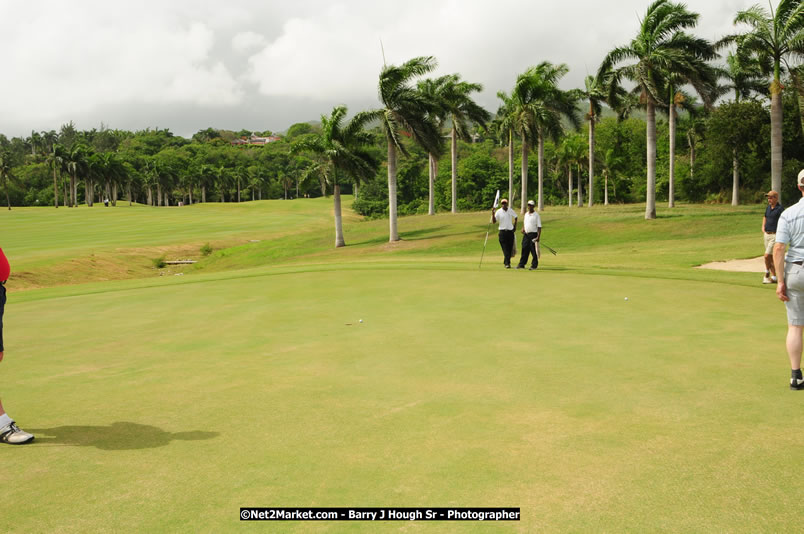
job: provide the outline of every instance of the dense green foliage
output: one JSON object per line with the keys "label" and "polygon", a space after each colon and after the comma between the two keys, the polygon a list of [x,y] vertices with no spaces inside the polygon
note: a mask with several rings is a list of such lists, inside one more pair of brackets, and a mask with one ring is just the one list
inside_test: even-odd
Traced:
{"label": "dense green foliage", "polygon": [[[261,146],[231,146],[232,132],[200,132],[188,140],[165,130],[123,131],[119,130],[77,131],[68,124],[60,130],[25,139],[0,137],[0,149],[11,166],[7,186],[11,206],[53,206],[54,198],[53,146],[60,147],[67,153],[83,146],[86,165],[78,167],[78,203],[86,203],[86,178],[94,177],[95,202],[113,193],[106,191],[107,183],[117,185],[119,198],[126,200],[130,186],[132,201],[148,204],[149,192],[152,205],[163,205],[166,193],[170,204],[193,201],[230,202],[240,200],[323,196],[331,191],[316,179],[302,180],[314,160],[307,154],[291,154],[291,144],[320,129],[306,124],[293,129],[298,135]],[[770,118],[767,100],[725,101],[703,118],[682,114],[678,122],[676,145],[676,195],[684,202],[728,202],[731,189],[732,147],[739,146],[743,202],[756,202],[770,186]],[[607,112],[596,126],[596,199],[603,199],[604,180],[600,178],[609,149],[615,157],[609,173],[609,200],[613,203],[642,202],[645,194],[645,121],[638,115],[622,120]],[[482,209],[493,199],[495,190],[508,191],[507,134],[497,138],[491,131],[476,132],[475,142],[458,142],[458,168],[457,201],[459,210]],[[418,145],[404,138],[409,156],[398,159],[398,199],[400,215],[427,213],[428,183],[428,155]],[[794,176],[804,165],[804,143],[797,94],[792,86],[784,92],[784,132],[785,176]],[[546,206],[567,204],[567,171],[554,140],[545,140],[544,194]],[[388,200],[386,168],[382,166],[373,178],[359,186],[354,209],[366,216],[387,216]],[[666,199],[668,179],[668,130],[665,117],[659,116],[657,130],[657,202]],[[436,210],[450,210],[450,158],[448,151],[439,158],[435,189]],[[71,171],[61,161],[56,170],[60,205],[64,204]],[[573,172],[575,190],[579,180],[588,184],[586,144]],[[383,160],[387,143],[377,127],[370,131],[375,159]],[[534,157],[528,161],[529,191],[535,191],[538,163]],[[784,181],[783,198],[796,198],[793,179]],[[514,158],[515,191],[519,191],[520,158]],[[348,176],[341,184],[345,194],[354,192]],[[695,144],[694,169],[690,170],[690,142]],[[105,168],[98,156],[112,155]],[[585,139],[588,123],[576,135]],[[520,152],[520,141],[515,140],[515,154]]]}

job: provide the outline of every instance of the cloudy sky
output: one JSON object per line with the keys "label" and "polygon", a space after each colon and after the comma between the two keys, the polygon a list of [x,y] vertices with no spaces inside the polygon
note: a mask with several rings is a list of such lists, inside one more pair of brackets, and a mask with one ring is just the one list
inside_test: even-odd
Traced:
{"label": "cloudy sky", "polygon": [[[483,84],[484,90],[476,99],[492,112],[497,108],[496,92],[511,89],[518,73],[544,60],[567,63],[571,70],[561,83],[564,88],[579,87],[612,47],[627,43],[636,33],[649,0],[311,0],[231,2],[198,0],[140,0],[133,2],[74,0],[0,0],[0,66],[0,132],[10,136],[27,136],[32,131],[56,129],[71,119],[80,130],[101,126],[133,130],[159,126],[186,137],[205,127],[281,131],[294,123],[315,120],[338,104],[346,104],[352,112],[377,106],[376,85],[383,62],[382,43],[387,63],[398,64],[418,55],[434,55],[440,66],[434,75],[459,72],[465,80]],[[690,0],[687,7],[701,15],[696,33],[713,40],[734,31],[733,15],[757,0]]]}

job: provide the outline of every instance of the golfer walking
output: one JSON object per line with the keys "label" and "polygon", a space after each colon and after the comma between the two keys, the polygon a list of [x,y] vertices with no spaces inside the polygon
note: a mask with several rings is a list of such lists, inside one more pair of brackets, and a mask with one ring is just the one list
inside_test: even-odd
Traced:
{"label": "golfer walking", "polygon": [[[20,444],[27,443],[33,440],[34,436],[20,429],[5,411],[0,402],[0,442],[11,444]],[[6,301],[6,283],[9,277],[10,269],[8,261],[0,247],[0,362],[2,362],[4,354],[3,338],[2,334],[3,326],[2,320]]]}
{"label": "golfer walking", "polygon": [[515,232],[517,221],[517,216],[514,210],[509,209],[507,199],[501,199],[501,207],[495,212],[492,207],[492,223],[499,223],[499,240],[504,256],[504,262],[505,268],[511,268],[510,262],[515,238]]}
{"label": "golfer walking", "polygon": [[778,222],[780,216],[784,209],[779,202],[779,197],[778,192],[771,190],[766,195],[768,203],[763,220],[763,234],[765,250],[764,258],[766,269],[763,284],[777,283],[776,271],[774,266],[773,253]]}
{"label": "golfer walking", "polygon": [[[777,228],[773,256],[776,272],[779,275],[776,292],[779,299],[785,302],[788,320],[788,330],[786,338],[786,345],[791,367],[790,390],[804,390],[804,381],[801,370],[802,346],[802,333],[804,333],[804,168],[798,175],[797,182],[798,188],[802,193],[802,198],[794,205],[789,207],[781,214]],[[785,257],[785,245],[789,246]]]}
{"label": "golfer walking", "polygon": [[529,254],[532,254],[532,262],[529,270],[536,270],[538,267],[538,242],[541,234],[542,226],[539,214],[534,211],[535,207],[535,201],[529,200],[527,204],[527,211],[524,216],[524,221],[522,231],[523,236],[522,241],[522,250],[520,260],[517,269],[524,269],[527,263]]}

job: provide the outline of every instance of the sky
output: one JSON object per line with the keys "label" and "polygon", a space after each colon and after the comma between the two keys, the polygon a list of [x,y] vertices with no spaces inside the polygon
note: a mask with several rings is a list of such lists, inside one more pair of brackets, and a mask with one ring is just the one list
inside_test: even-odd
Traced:
{"label": "sky", "polygon": [[[430,76],[457,73],[465,80],[484,85],[475,100],[493,113],[498,108],[497,91],[510,91],[518,74],[542,61],[568,64],[569,72],[560,83],[564,89],[583,86],[585,75],[594,73],[608,50],[631,41],[650,2],[645,0],[314,0],[230,2],[198,0],[139,0],[135,2],[80,0],[0,0],[0,132],[8,136],[29,136],[32,131],[57,130],[70,120],[81,130],[104,127],[122,129],[167,128],[185,138],[204,128],[281,132],[296,122],[315,121],[338,105],[347,105],[350,113],[378,107],[377,82],[383,63],[400,64],[415,56],[435,56],[439,67]],[[753,5],[757,0],[690,0],[686,7],[701,15],[695,33],[712,41],[739,29],[733,25],[734,14]]]}

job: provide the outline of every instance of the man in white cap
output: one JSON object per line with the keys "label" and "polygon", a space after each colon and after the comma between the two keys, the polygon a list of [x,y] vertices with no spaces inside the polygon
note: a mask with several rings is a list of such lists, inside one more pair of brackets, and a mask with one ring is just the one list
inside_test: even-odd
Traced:
{"label": "man in white cap", "polygon": [[520,260],[517,269],[524,269],[527,263],[529,254],[532,254],[532,260],[530,270],[536,270],[538,267],[538,257],[537,244],[540,238],[542,226],[539,214],[535,210],[535,201],[529,200],[527,204],[527,211],[524,216],[524,221],[522,231],[523,236],[522,241],[522,250]]}
{"label": "man in white cap", "polygon": [[764,257],[765,265],[765,275],[763,280],[763,284],[769,284],[778,282],[775,269],[773,262],[773,249],[775,242],[775,237],[779,218],[784,209],[779,202],[779,193],[771,189],[766,195],[768,203],[763,220],[762,226],[765,251]]}
{"label": "man in white cap", "polygon": [[[803,196],[796,204],[789,207],[781,214],[776,231],[773,257],[778,279],[776,294],[786,304],[788,321],[788,330],[786,338],[786,346],[791,366],[790,390],[804,390],[804,381],[801,370],[802,348],[802,335],[804,331],[804,168],[797,176],[797,185]],[[785,245],[789,246],[785,257]]]}
{"label": "man in white cap", "polygon": [[510,262],[515,238],[515,232],[517,221],[517,216],[515,212],[508,207],[508,200],[504,198],[500,201],[501,207],[495,212],[492,207],[492,223],[499,223],[499,240],[504,256],[504,262],[505,268],[511,268]]}

